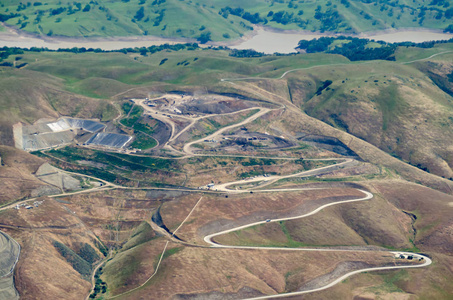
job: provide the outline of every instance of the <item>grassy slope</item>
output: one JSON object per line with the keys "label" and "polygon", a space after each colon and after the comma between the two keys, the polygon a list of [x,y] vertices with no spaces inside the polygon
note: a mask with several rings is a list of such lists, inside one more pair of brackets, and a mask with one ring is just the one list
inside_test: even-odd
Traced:
{"label": "grassy slope", "polygon": [[[383,150],[430,171],[448,178],[453,176],[448,149],[442,152],[446,136],[451,136],[448,116],[452,109],[450,96],[433,84],[427,75],[411,65],[402,65],[391,62],[349,62],[342,56],[319,54],[241,59],[230,58],[225,51],[195,50],[197,51],[161,52],[146,57],[116,53],[99,54],[93,53],[78,54],[66,53],[26,53],[22,61],[30,63],[24,72],[4,67],[6,83],[14,73],[20,76],[38,76],[43,73],[61,78],[48,77],[62,88],[70,91],[103,98],[108,98],[132,88],[140,95],[146,95],[151,91],[178,88],[174,85],[194,86],[191,90],[197,90],[201,81],[206,88],[218,91],[233,91],[231,86],[219,83],[221,78],[228,77],[258,76],[276,78],[286,70],[328,64],[347,64],[343,66],[324,67],[291,73],[282,81],[274,81],[276,93],[290,89],[292,101],[310,115],[368,141]],[[447,44],[422,51],[416,48],[400,49],[397,53],[397,59],[403,61],[424,57],[444,51],[451,51],[451,46]],[[52,99],[51,103],[59,108],[62,115],[79,111],[79,115],[87,113],[78,102],[63,100]],[[333,80],[332,85],[320,95],[313,95],[324,80]],[[272,86],[266,82],[250,82],[266,90]],[[445,54],[434,58],[446,62],[451,61],[451,54]],[[189,62],[186,67],[180,62]],[[162,59],[168,60],[160,66]],[[35,92],[39,89],[32,89],[29,93]],[[256,93],[254,86],[250,92]],[[261,93],[260,97],[269,96]],[[15,81],[19,86],[21,81]]]}
{"label": "grassy slope", "polygon": [[[0,98],[0,138],[1,144],[13,145],[11,125],[18,122],[32,123],[41,118],[49,117],[55,118],[61,115],[66,115],[77,117],[98,118],[104,121],[112,120],[117,114],[116,109],[106,101],[94,99],[89,96],[94,96],[99,97],[96,90],[108,79],[101,79],[98,84],[92,80],[91,90],[84,89],[86,96],[81,96],[80,87],[73,87],[65,77],[60,78],[41,72],[36,72],[25,68],[21,70],[9,67],[2,67],[0,74],[0,87],[2,91]],[[29,63],[34,62],[38,64],[43,57],[37,56],[30,57],[26,56],[20,62]],[[7,61],[13,61],[15,57],[10,57]],[[69,71],[67,69],[63,69],[62,74]],[[111,85],[106,85],[106,89],[111,87]],[[61,60],[56,63],[61,65]],[[79,95],[72,92],[79,92]],[[64,59],[64,55],[59,58]]]}
{"label": "grassy slope", "polygon": [[[302,71],[288,77],[288,83],[293,93],[298,100],[297,104],[308,114],[329,124],[363,139],[389,153],[444,177],[449,178],[453,176],[449,150],[444,142],[453,136],[450,117],[453,109],[453,98],[445,92],[449,87],[442,89],[432,83],[426,72],[421,72],[411,64],[406,65],[384,62],[371,62],[364,65],[351,65],[320,69],[315,73]],[[444,78],[450,69],[451,53],[439,56],[439,66],[444,65]],[[326,79],[333,83],[319,95],[314,94]],[[417,48],[413,54],[402,52],[400,56],[406,60],[411,57],[420,55]],[[435,51],[442,52],[450,48],[442,45],[435,50],[427,50],[428,54]]]}
{"label": "grassy slope", "polygon": [[[8,25],[14,25],[26,31],[46,35],[85,36],[110,36],[149,35],[169,37],[182,37],[197,38],[201,33],[211,31],[213,40],[236,39],[249,30],[251,22],[231,14],[225,19],[218,12],[227,5],[233,8],[241,7],[251,14],[259,13],[261,18],[266,18],[266,26],[284,29],[324,30],[343,32],[359,32],[391,28],[420,27],[443,29],[451,22],[443,13],[447,8],[442,6],[430,5],[421,0],[408,1],[400,0],[392,2],[393,6],[386,3],[351,1],[292,1],[272,2],[261,0],[244,1],[200,0],[196,2],[175,0],[157,1],[150,0],[134,1],[116,1],[108,0],[96,1],[80,0],[79,2],[50,0],[36,6],[37,1],[31,1],[21,7],[15,0],[4,0],[0,9],[0,14],[16,13],[20,15],[7,21]],[[319,20],[314,17],[318,4],[321,6],[321,12],[325,13],[330,10],[339,14],[333,27],[326,21]],[[289,22],[284,24],[273,21],[272,16],[267,17],[270,11],[274,13],[281,11],[292,15]],[[143,7],[143,18],[136,17],[137,11]],[[422,6],[428,7],[423,17]],[[301,19],[302,23],[294,22],[296,17]],[[88,3],[91,9],[83,11]],[[64,10],[52,13],[56,9]],[[439,10],[442,14],[438,18]]]}
{"label": "grassy slope", "polygon": [[[222,52],[193,52],[161,53],[136,59],[123,54],[69,54],[57,53],[25,54],[24,59],[30,63],[26,69],[20,70],[2,68],[6,75],[16,72],[20,75],[42,77],[44,73],[50,73],[49,78],[58,82],[60,90],[69,89],[81,82],[107,77],[109,81],[121,83],[118,92],[131,86],[138,88],[152,84],[167,83],[198,86],[201,79],[210,78],[203,82],[209,89],[222,88],[217,79],[226,76],[260,75],[274,77],[287,69],[331,62],[346,62],[342,57],[319,54],[288,57],[270,57],[250,59],[233,59]],[[321,103],[315,112],[321,114],[326,108],[339,110],[344,107],[329,104],[344,92],[361,87],[355,102],[350,101],[345,103],[369,105],[375,97],[378,101],[375,106],[377,113],[389,113],[394,111],[390,108],[401,102],[415,101],[422,92],[430,97],[422,98],[430,105],[430,109],[442,108],[449,111],[449,98],[442,93],[429,81],[424,73],[410,66],[402,66],[389,62],[378,62],[360,66],[352,64],[342,67],[329,67],[317,69],[305,75],[301,72],[293,73],[290,78],[294,84],[293,101],[302,107],[309,106],[303,99]],[[108,281],[114,284],[109,287],[118,291],[140,284],[150,275],[155,259],[163,248],[161,243],[155,249],[151,242],[131,242],[131,248],[118,257],[117,264],[112,263],[110,270],[105,271],[112,276]],[[382,243],[388,246],[406,247],[407,242],[406,235],[407,231],[402,230],[395,232],[385,226],[385,221],[376,227],[370,226],[367,216],[374,212],[383,214],[383,218],[390,218],[381,205],[367,208],[363,211],[361,209],[341,211],[336,215],[335,224],[341,222],[342,215],[347,219],[359,220],[359,224],[348,224],[340,228],[352,232],[351,227],[363,224],[375,229],[364,233],[374,244],[381,238],[388,238],[392,235],[400,239],[401,243]],[[382,83],[387,80],[390,72],[402,86],[414,90],[415,96],[410,99],[395,99],[399,102],[389,101],[388,97],[378,96],[383,91],[391,95],[393,85]],[[452,286],[442,278],[436,281],[434,272],[429,275],[435,278],[413,292],[424,296],[437,286],[448,291]],[[333,91],[326,91],[316,99],[311,99],[319,82],[328,79],[336,79],[332,85]],[[383,132],[389,132],[392,124],[400,119],[408,109],[405,109],[396,116],[388,115],[387,129],[383,131],[383,122],[379,123],[377,128]],[[308,228],[315,229],[310,224],[300,227],[286,225],[287,234],[294,234],[293,238]],[[84,93],[95,93],[106,98],[110,96],[108,89],[93,85],[90,90],[85,90]],[[448,262],[448,258],[442,258],[433,269],[449,277],[451,273],[440,266],[442,262]],[[420,217],[422,234],[434,229]],[[433,122],[427,125],[426,132],[439,134]],[[177,66],[177,62],[191,59],[191,64],[186,67]],[[284,79],[275,84],[275,90],[288,85]],[[438,194],[426,193],[422,199],[438,198]],[[166,57],[170,58],[162,67],[157,67],[160,61]],[[358,243],[360,239],[352,234],[351,243]],[[396,206],[414,212],[418,207],[404,207]],[[415,110],[416,115],[425,116],[421,110]],[[263,81],[259,87],[270,88]],[[446,56],[441,58],[447,62],[452,59]],[[57,103],[78,103],[66,100]],[[425,239],[425,244],[436,242]],[[346,72],[348,80],[342,83]],[[127,266],[120,272],[116,271],[123,266]],[[406,53],[405,59],[414,55]],[[405,217],[399,211],[397,217]],[[138,272],[141,276],[140,280],[135,276]],[[6,106],[5,114],[11,109]],[[182,210],[181,215],[186,216],[186,212]],[[331,97],[329,93],[339,93]],[[445,207],[438,205],[439,211]],[[310,123],[304,124],[309,129]],[[131,285],[124,287],[124,282]],[[430,211],[431,216],[437,214]],[[303,89],[304,84],[309,88]],[[304,120],[298,119],[299,124]],[[449,229],[444,225],[443,230]],[[194,61],[195,56],[200,59]],[[406,291],[413,290],[401,288]],[[352,118],[345,121],[351,122]],[[145,264],[139,264],[146,260]],[[413,280],[419,282],[423,280]]]}
{"label": "grassy slope", "polygon": [[374,245],[387,247],[393,249],[410,249],[414,247],[411,243],[410,239],[413,233],[410,228],[410,218],[393,206],[388,204],[384,199],[378,198],[370,202],[355,204],[348,204],[331,207],[326,209],[314,216],[306,218],[276,223],[264,224],[229,234],[215,240],[224,241],[229,244],[240,245],[259,245],[295,247],[312,246],[357,246]]}
{"label": "grassy slope", "polygon": [[[435,261],[432,267],[422,271],[398,271],[381,273],[372,272],[371,275],[362,275],[347,280],[335,288],[336,292],[327,291],[322,294],[314,294],[308,299],[331,298],[335,293],[340,293],[339,298],[350,298],[349,294],[352,289],[363,292],[363,287],[371,294],[383,295],[387,293],[408,293],[430,298],[447,299],[453,288],[452,282],[447,279],[453,273],[445,266],[450,264],[451,258],[449,254],[453,240],[443,235],[451,225],[449,204],[453,200],[451,196],[417,185],[396,181],[373,181],[367,185],[376,196],[372,201],[354,204],[346,204],[327,208],[313,216],[307,218],[280,223],[268,223],[228,234],[215,239],[224,244],[238,245],[302,247],[311,246],[377,245],[393,249],[429,253],[433,256]],[[403,212],[413,213],[417,219],[413,220]],[[398,276],[400,272],[405,272],[404,276]],[[442,272],[446,277],[438,276]]]}

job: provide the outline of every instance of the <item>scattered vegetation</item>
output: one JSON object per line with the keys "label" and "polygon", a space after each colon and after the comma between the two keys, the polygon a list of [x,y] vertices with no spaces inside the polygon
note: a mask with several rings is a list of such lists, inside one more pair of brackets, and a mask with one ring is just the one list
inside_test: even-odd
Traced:
{"label": "scattered vegetation", "polygon": [[54,246],[63,257],[71,264],[74,269],[75,270],[81,274],[84,279],[88,279],[91,274],[92,268],[91,264],[85,260],[71,249],[65,245],[57,241],[54,241],[53,244]]}
{"label": "scattered vegetation", "polygon": [[99,240],[95,240],[95,245],[102,254],[106,257],[108,254],[108,248]]}
{"label": "scattered vegetation", "polygon": [[303,40],[299,41],[297,48],[304,50],[308,53],[317,53],[322,52],[343,55],[352,61],[365,60],[379,60],[377,59],[395,61],[395,52],[398,46],[407,47],[432,48],[435,44],[453,42],[453,39],[445,41],[432,41],[419,43],[409,42],[387,43],[383,41],[376,41],[368,39],[342,36],[337,37],[322,37],[311,40]]}
{"label": "scattered vegetation", "polygon": [[43,35],[76,36],[86,37],[93,36],[125,36],[150,35],[168,37],[178,37],[198,39],[202,43],[212,40],[236,39],[251,29],[253,24],[260,24],[276,28],[342,32],[349,33],[395,28],[423,27],[450,30],[449,25],[453,16],[453,10],[447,1],[430,1],[416,0],[410,1],[396,0],[392,1],[372,0],[363,1],[341,0],[321,0],[316,2],[291,0],[268,1],[264,0],[254,0],[230,3],[226,7],[224,1],[216,1],[200,0],[196,2],[188,1],[164,1],[160,0],[148,1],[144,0],[134,1],[127,0],[110,2],[84,1],[65,2],[54,0],[44,2],[21,2],[5,0],[0,8],[0,21],[25,31]]}
{"label": "scattered vegetation", "polygon": [[105,294],[107,291],[107,283],[100,278],[100,277],[103,273],[103,267],[100,267],[96,272],[95,277],[95,286],[92,293],[90,294],[89,298],[91,299],[95,299],[98,295],[99,294]]}
{"label": "scattered vegetation", "polygon": [[232,49],[229,55],[233,57],[261,57],[265,55],[264,53],[260,52],[258,52],[252,49],[240,50],[236,49]]}
{"label": "scattered vegetation", "polygon": [[123,111],[126,116],[120,122],[121,124],[134,130],[135,138],[133,142],[130,146],[134,148],[145,150],[155,147],[157,145],[157,141],[151,136],[154,132],[154,128],[153,128],[147,123],[143,122],[143,118],[142,116],[143,112],[143,108],[139,106],[134,105],[129,102],[124,102],[122,106]]}
{"label": "scattered vegetation", "polygon": [[100,258],[96,251],[90,245],[86,243],[84,243],[80,248],[80,249],[78,252],[79,256],[83,259],[91,264],[92,264],[98,260]]}
{"label": "scattered vegetation", "polygon": [[137,132],[135,135],[135,139],[134,140],[131,144],[130,146],[133,148],[144,150],[150,149],[156,146],[157,145],[157,141],[151,137],[141,132]]}
{"label": "scattered vegetation", "polygon": [[[96,177],[111,182],[127,185],[132,185],[140,183],[141,186],[154,186],[162,184],[162,180],[171,179],[171,174],[175,177],[180,176],[180,166],[172,160],[148,157],[131,156],[126,154],[110,153],[94,150],[72,147],[66,147],[59,149],[55,149],[44,152],[36,152],[37,155],[49,158],[53,164],[62,169]],[[161,172],[163,172],[169,176],[164,178]],[[86,162],[89,161],[89,164],[81,164],[81,162]]]}

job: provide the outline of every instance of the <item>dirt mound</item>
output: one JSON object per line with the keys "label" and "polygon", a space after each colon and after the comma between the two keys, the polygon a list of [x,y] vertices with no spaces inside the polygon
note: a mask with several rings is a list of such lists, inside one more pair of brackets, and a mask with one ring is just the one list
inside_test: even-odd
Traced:
{"label": "dirt mound", "polygon": [[2,158],[2,164],[0,167],[0,203],[5,203],[15,199],[19,199],[30,196],[34,190],[39,189],[48,185],[36,178],[33,174],[45,161],[44,160],[20,150],[6,146],[0,146],[0,155]]}
{"label": "dirt mound", "polygon": [[298,138],[300,140],[308,144],[339,154],[344,156],[357,157],[357,154],[348,147],[342,142],[336,138],[332,137],[317,135],[303,134],[303,136]]}
{"label": "dirt mound", "polygon": [[80,181],[74,178],[68,174],[63,172],[47,163],[45,163],[39,167],[35,174],[37,178],[49,184],[57,187],[61,190],[76,190],[81,188]]}

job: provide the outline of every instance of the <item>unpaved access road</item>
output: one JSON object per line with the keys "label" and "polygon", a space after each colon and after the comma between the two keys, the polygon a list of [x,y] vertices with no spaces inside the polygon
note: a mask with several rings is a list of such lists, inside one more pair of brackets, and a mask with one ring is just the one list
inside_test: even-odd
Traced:
{"label": "unpaved access road", "polygon": [[196,144],[201,142],[207,139],[209,140],[214,138],[226,131],[246,124],[251,122],[264,115],[273,110],[273,109],[257,107],[254,109],[259,109],[259,112],[238,123],[227,126],[222,128],[211,134],[206,137],[201,138],[195,141],[190,142],[185,144],[183,148],[183,152],[190,155],[194,155],[190,148],[193,144]]}
{"label": "unpaved access road", "polygon": [[[337,164],[327,166],[305,171],[300,172],[295,174],[285,175],[273,175],[265,177],[264,175],[252,178],[240,180],[233,182],[225,183],[213,186],[215,187],[212,188],[218,191],[237,193],[249,192],[249,189],[241,190],[236,190],[228,189],[228,186],[234,185],[238,185],[247,184],[255,182],[260,182],[262,181],[267,182],[266,186],[281,179],[299,177],[315,176],[325,172],[329,172],[348,165],[354,164],[356,161],[352,159],[346,159],[342,162]],[[341,158],[337,160],[342,160]]]}
{"label": "unpaved access road", "polygon": [[[346,203],[372,200],[373,196],[369,191],[360,190],[364,195],[364,197],[338,201],[323,205],[306,214],[292,217],[275,219],[269,219],[256,222],[210,234],[204,237],[204,241],[212,248],[242,249],[266,251],[323,251],[327,252],[338,251],[345,251],[352,252],[367,251],[362,249],[312,248],[259,247],[222,245],[213,241],[214,237],[229,233],[235,231],[266,223],[277,222],[303,218],[313,215],[325,208],[334,205],[340,205]],[[432,263],[431,259],[426,256],[407,252],[385,251],[396,257],[400,255],[408,256],[410,255],[423,261],[422,263],[410,265],[390,266],[367,268],[352,271],[341,276],[322,286],[307,290],[275,295],[269,295],[249,299],[266,299],[293,296],[319,291],[333,286],[348,277],[362,272],[383,270],[426,267]],[[356,161],[352,159],[343,159],[342,163],[288,175],[278,175],[266,177],[256,177],[252,179],[241,180],[222,184],[215,187],[218,193],[242,193],[253,191],[249,189],[243,189],[239,191],[228,189],[228,186],[255,182],[264,181],[268,184],[281,179],[294,177],[311,176],[330,171],[355,163]],[[281,108],[272,109],[260,107],[254,107],[246,110],[258,109],[258,112],[238,123],[221,128],[208,136],[185,144],[182,152],[175,151],[188,157],[198,156],[189,148],[194,144],[198,143],[206,139],[211,139],[230,129],[247,124],[273,110],[277,110],[282,108],[281,104],[276,103]],[[203,191],[187,188],[135,188],[125,187],[110,183],[95,177],[69,172],[65,172],[67,173],[97,180],[103,183],[103,187],[69,193],[65,193],[49,196],[52,197],[67,196],[82,193],[88,193],[110,189],[129,189],[152,190],[163,190],[211,193],[217,193],[214,191]],[[157,115],[154,110],[146,107],[148,111],[154,112],[153,116],[172,127],[172,134],[169,141],[173,141],[179,136],[174,134],[176,126],[172,118],[164,116],[159,111]],[[253,190],[255,192],[288,192],[302,190],[307,190],[307,188],[291,188],[289,189]],[[132,292],[146,284],[158,271],[158,268],[163,257],[168,244],[167,242],[156,269],[152,276],[146,280],[143,284],[119,296]],[[11,208],[20,203],[25,203],[34,199],[28,199],[22,201],[7,205],[1,208],[0,211]],[[184,221],[178,228],[178,230],[183,226],[185,221],[189,219],[190,215],[197,207],[201,201],[201,197]],[[185,119],[189,118],[190,122],[189,127],[200,118],[192,119],[188,117],[184,117]],[[295,158],[265,157],[271,159],[293,159]],[[165,236],[171,241],[173,236]],[[212,156],[229,156],[227,155],[209,155]],[[337,158],[333,158],[330,160],[342,160]],[[210,115],[202,117],[210,117],[215,115]],[[15,269],[12,265],[11,272]],[[139,104],[144,105],[142,100]],[[172,149],[167,142],[166,145]],[[282,75],[283,78],[288,72]]]}
{"label": "unpaved access road", "polygon": [[[327,207],[347,203],[365,201],[369,200],[373,198],[373,194],[367,191],[361,190],[365,197],[333,202],[323,205],[304,215],[275,219],[269,219],[260,221],[210,234],[204,237],[204,241],[212,247],[218,248],[258,250],[281,251],[312,251],[331,252],[335,251],[348,252],[368,251],[360,249],[348,249],[328,248],[324,249],[316,248],[301,248],[267,247],[237,246],[224,245],[214,242],[212,239],[217,236],[258,225],[267,223],[284,221],[304,218],[315,214]],[[432,263],[431,259],[424,255],[405,252],[387,251],[395,257],[402,255],[406,257],[410,255],[424,263],[411,265],[389,266],[367,268],[351,271],[322,286],[307,290],[288,293],[251,298],[252,299],[267,299],[294,296],[323,290],[331,287],[339,283],[348,277],[362,272],[384,270],[426,267]],[[216,186],[212,188],[219,192],[234,193],[246,193],[251,191],[250,189],[236,190],[228,189],[228,186],[244,184],[255,182],[265,181],[269,184],[281,179],[287,178],[307,176],[314,176],[324,172],[328,172],[348,165],[352,165],[357,162],[352,159],[344,159],[341,163],[288,175],[260,176],[254,178],[225,183]],[[257,107],[259,112],[238,123],[224,127],[209,135],[198,140],[187,143],[183,146],[183,151],[186,156],[197,156],[191,150],[191,146],[204,140],[216,138],[225,131],[244,125],[253,121],[274,109]],[[256,192],[287,192],[301,190],[308,190],[303,188],[297,189],[290,189],[256,190]],[[201,197],[178,228],[180,229],[200,203]],[[297,70],[291,70],[284,73],[281,77],[282,78],[288,73]],[[195,124],[194,120],[189,126]],[[188,129],[186,127],[183,131]]]}
{"label": "unpaved access road", "polygon": [[[264,247],[242,246],[232,246],[220,244],[213,241],[212,239],[218,236],[262,224],[292,220],[308,217],[317,213],[327,207],[347,203],[365,201],[369,200],[373,198],[373,194],[367,191],[359,190],[366,196],[356,199],[344,200],[330,203],[323,205],[312,211],[303,215],[291,217],[275,219],[270,219],[252,223],[211,234],[204,237],[204,241],[212,246],[217,248],[266,250],[273,251],[308,251],[331,252],[352,252],[367,251],[365,250],[338,249],[332,248],[321,249],[319,248],[297,248],[275,247]],[[327,289],[341,282],[345,279],[353,275],[365,272],[383,270],[388,270],[408,268],[417,268],[429,266],[432,262],[430,258],[424,255],[407,252],[393,251],[389,251],[395,258],[401,255],[408,256],[413,256],[414,259],[424,261],[421,264],[394,266],[375,267],[362,269],[349,272],[321,287],[301,291],[250,298],[248,300],[268,299],[295,296],[310,293]],[[281,190],[271,190],[274,191],[283,191]]]}

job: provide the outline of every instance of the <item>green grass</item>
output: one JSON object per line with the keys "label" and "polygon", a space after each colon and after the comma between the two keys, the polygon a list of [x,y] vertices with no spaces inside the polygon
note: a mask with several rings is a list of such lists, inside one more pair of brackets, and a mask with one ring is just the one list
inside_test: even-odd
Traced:
{"label": "green grass", "polygon": [[[166,250],[162,259],[163,260],[183,250],[185,248],[183,247],[177,247],[173,248]],[[157,262],[162,256],[162,254],[160,254],[157,258]]]}
{"label": "green grass", "polygon": [[[129,89],[131,85],[149,85],[154,83],[179,84],[196,86],[203,82],[204,86],[213,87],[218,85],[221,78],[230,77],[259,76],[272,78],[279,77],[284,71],[295,68],[305,68],[323,64],[346,63],[350,62],[346,58],[337,55],[315,54],[290,56],[286,57],[268,57],[239,59],[228,56],[228,51],[198,50],[190,51],[162,51],[144,57],[133,54],[126,55],[121,53],[52,53],[48,52],[40,53],[33,53],[29,52],[23,55],[25,61],[30,62],[26,69],[41,72],[61,78],[66,89],[88,96],[105,97],[112,96],[111,88],[115,93]],[[186,66],[177,64],[184,61],[191,62]],[[165,64],[159,65],[163,59],[168,59]],[[104,85],[107,80],[110,85]]]}
{"label": "green grass", "polygon": [[121,288],[128,283],[128,279],[131,278],[140,267],[141,262],[144,258],[144,251],[146,250],[147,244],[145,243],[129,249],[118,253],[114,256],[112,260],[108,261],[103,268],[103,272],[102,279],[106,281],[110,292],[114,292]]}
{"label": "green grass", "polygon": [[379,285],[366,288],[366,291],[372,292],[378,294],[376,295],[383,294],[392,293],[405,292],[398,286],[400,282],[404,281],[408,278],[408,274],[407,270],[398,270],[400,271],[391,272],[387,274],[383,275],[381,275],[381,278],[383,278],[383,283],[379,284]]}
{"label": "green grass", "polygon": [[150,149],[156,146],[157,145],[157,141],[155,139],[140,132],[139,132],[137,133],[136,134],[135,139],[131,144],[130,146],[133,148],[144,150]]}
{"label": "green grass", "polygon": [[122,251],[125,251],[147,242],[155,238],[156,238],[156,236],[150,225],[146,222],[142,222],[134,231],[130,238],[129,239],[122,247]]}
{"label": "green grass", "polygon": [[[404,47],[399,47],[395,54],[396,60],[399,62],[407,62],[419,59],[424,59],[429,57],[432,55],[443,52],[453,51],[453,44],[449,43],[450,44],[438,44],[431,48],[426,48]],[[448,53],[441,55],[437,56],[436,59],[445,59],[451,57],[452,53]]]}
{"label": "green grass", "polygon": [[[175,160],[147,157],[133,156],[125,154],[111,153],[94,150],[89,150],[81,148],[69,147],[43,152],[35,152],[36,155],[50,159],[52,164],[58,167],[66,170],[100,178],[109,182],[118,183],[125,185],[138,184],[142,186],[166,186],[168,183],[161,181],[167,179],[159,175],[162,172],[167,174],[169,180],[179,176],[184,176],[180,166]],[[95,164],[89,166],[80,164],[80,161],[89,161]]]}
{"label": "green grass", "polygon": [[263,224],[257,225],[236,231],[228,234],[237,236],[238,240],[235,244],[238,245],[250,246],[263,247],[285,247],[292,248],[305,247],[309,245],[293,240],[288,231],[283,220],[277,223],[282,231],[286,238],[286,242],[279,242],[271,240],[267,240],[263,243],[255,243],[245,239],[244,233],[253,234],[260,231],[261,228],[269,224]]}
{"label": "green grass", "polygon": [[379,106],[380,110],[382,113],[383,122],[382,127],[383,131],[387,130],[389,124],[404,110],[405,104],[401,99],[398,93],[397,86],[396,84],[392,84],[384,89],[381,89],[379,95],[373,99]]}
{"label": "green grass", "polygon": [[65,245],[57,241],[54,241],[53,244],[60,254],[65,258],[67,262],[71,264],[74,269],[75,270],[82,275],[82,278],[87,279],[87,281],[91,273],[92,267],[90,263],[85,260],[71,249]]}
{"label": "green grass", "polygon": [[143,122],[142,117],[144,109],[140,106],[134,105],[129,102],[124,102],[122,105],[122,109],[125,117],[120,120],[120,123],[125,126],[134,129],[135,139],[131,145],[131,147],[143,150],[151,149],[157,145],[157,141],[151,136],[154,132],[154,128],[153,128],[147,123]]}
{"label": "green grass", "polygon": [[[283,29],[296,29],[345,32],[358,32],[392,28],[421,27],[443,29],[452,21],[443,14],[447,7],[431,5],[421,0],[408,1],[398,0],[389,3],[385,2],[347,1],[335,0],[305,1],[281,1],[251,0],[247,1],[203,0],[193,1],[166,0],[159,4],[152,4],[152,0],[138,1],[119,1],[97,2],[85,0],[78,2],[63,0],[49,0],[38,6],[26,3],[22,6],[13,0],[4,0],[0,9],[1,14],[18,13],[16,17],[9,19],[6,23],[19,27],[26,31],[46,35],[56,35],[86,37],[99,36],[103,37],[152,35],[166,37],[182,37],[197,38],[204,32],[211,32],[212,40],[237,39],[250,30],[252,24],[244,18],[230,14],[224,17],[218,12],[227,6],[234,8],[240,7],[250,14],[259,13],[261,18],[265,18],[266,26]],[[267,16],[271,13],[282,12],[290,16],[286,22],[279,22],[272,16]],[[442,16],[438,17],[436,11],[426,10],[424,16],[421,15],[422,7],[432,8],[442,11]],[[322,18],[314,18],[318,5],[322,14]],[[136,17],[139,8],[143,8],[143,18]],[[60,13],[52,14],[54,9],[64,9]],[[88,3],[91,9],[83,11]],[[332,18],[333,13],[339,13],[338,17]]]}

